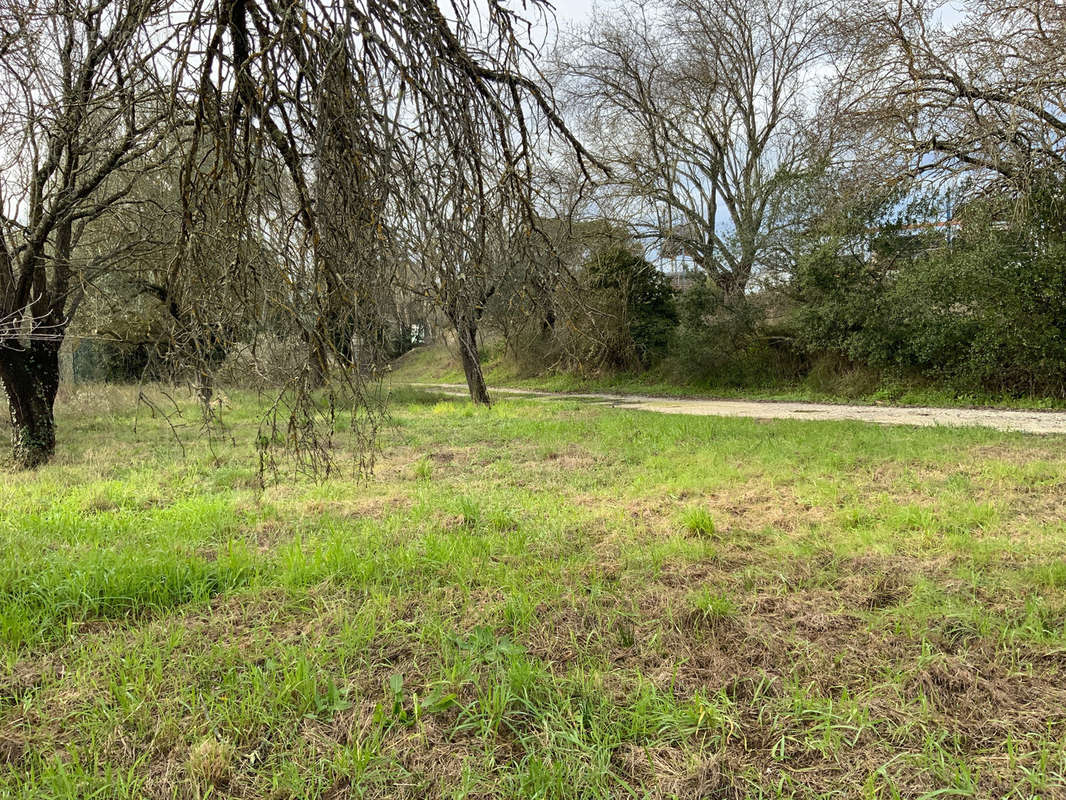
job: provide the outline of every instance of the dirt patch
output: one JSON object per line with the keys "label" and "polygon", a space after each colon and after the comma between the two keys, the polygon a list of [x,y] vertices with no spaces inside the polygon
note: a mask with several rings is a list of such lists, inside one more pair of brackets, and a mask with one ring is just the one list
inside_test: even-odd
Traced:
{"label": "dirt patch", "polygon": [[23,737],[16,731],[6,731],[0,735],[0,765],[7,765],[17,767],[21,763],[26,751],[27,744]]}
{"label": "dirt patch", "polygon": [[642,747],[629,742],[617,748],[612,755],[612,763],[630,786],[639,787],[651,798],[715,798],[722,800],[744,797],[741,788],[734,784],[728,774],[731,770],[723,769],[724,757],[720,754],[709,754],[693,748],[663,747]]}
{"label": "dirt patch", "polygon": [[1007,442],[988,445],[976,445],[968,449],[969,458],[962,465],[978,463],[985,461],[1000,461],[1015,465],[1027,465],[1037,461],[1046,461],[1054,463],[1063,463],[1063,454],[1061,450],[1030,440],[1025,440],[1024,443]]}
{"label": "dirt patch", "polygon": [[[51,678],[56,672],[53,666],[52,659],[47,657],[39,658],[23,658],[0,677],[0,705],[19,702],[28,694],[35,690]],[[63,672],[61,667],[58,672]]]}
{"label": "dirt patch", "polygon": [[356,497],[339,500],[314,500],[302,504],[303,513],[310,516],[329,515],[344,519],[371,519],[380,520],[391,514],[399,513],[409,508],[411,503],[408,499],[397,496],[379,497]]}
{"label": "dirt patch", "polygon": [[[715,541],[730,540],[730,545],[746,555],[762,541],[762,537],[768,530],[788,534],[806,531],[829,518],[832,510],[799,499],[790,488],[780,487],[771,490],[760,487],[731,487],[730,489],[703,493],[688,491],[683,498],[640,499],[627,502],[624,507],[628,517],[647,531],[660,536],[686,532],[681,516],[686,509],[697,508],[707,511],[714,523],[714,532],[709,534],[688,534]],[[583,497],[574,501],[579,505],[602,508],[609,504],[601,497]]]}

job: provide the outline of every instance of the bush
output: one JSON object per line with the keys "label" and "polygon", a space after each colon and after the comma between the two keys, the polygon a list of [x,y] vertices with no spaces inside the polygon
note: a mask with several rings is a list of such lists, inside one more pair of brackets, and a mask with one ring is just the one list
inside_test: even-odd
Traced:
{"label": "bush", "polygon": [[971,207],[954,239],[926,237],[926,247],[913,252],[874,251],[865,255],[847,252],[841,240],[826,242],[801,261],[796,277],[800,334],[808,351],[836,353],[851,361],[876,367],[915,372],[965,390],[978,389],[1012,393],[1045,393],[1066,397],[1066,241],[1040,219],[1031,218],[1004,225],[1002,209]]}
{"label": "bush", "polygon": [[76,344],[72,352],[73,375],[76,381],[101,381],[115,383],[132,383],[138,381],[149,365],[152,343],[115,341],[91,339],[83,339]]}
{"label": "bush", "polygon": [[563,279],[538,298],[539,313],[529,315],[503,332],[519,366],[532,372],[559,369],[589,373],[607,370],[647,369],[666,356],[672,343],[678,318],[673,289],[667,277],[623,240],[616,240],[596,250],[570,277]]}
{"label": "bush", "polygon": [[731,386],[749,386],[773,384],[795,378],[803,372],[806,361],[803,352],[797,349],[788,316],[789,308],[786,298],[772,291],[726,301],[720,289],[707,278],[695,282],[682,296],[680,302],[680,322],[677,333],[672,370],[678,378]]}
{"label": "bush", "polygon": [[674,301],[674,292],[666,276],[644,258],[619,243],[597,252],[585,266],[585,276],[588,288],[600,296],[604,306],[603,321],[599,326],[606,335],[604,341],[610,342],[601,357],[610,367],[648,366],[661,359],[667,352],[678,317]]}
{"label": "bush", "polygon": [[171,343],[166,328],[149,314],[132,314],[129,318],[108,320],[108,324],[97,327],[91,334],[78,339],[74,344],[72,355],[73,378],[79,381],[100,381],[116,383],[130,383],[139,381],[143,377],[158,379],[161,374],[161,360],[168,352]]}

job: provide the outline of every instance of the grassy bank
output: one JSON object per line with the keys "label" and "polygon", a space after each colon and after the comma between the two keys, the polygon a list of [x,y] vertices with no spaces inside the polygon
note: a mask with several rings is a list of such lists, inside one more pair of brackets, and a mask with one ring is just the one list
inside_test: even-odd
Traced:
{"label": "grassy bank", "polygon": [[[582,405],[503,399],[490,410],[419,392],[399,392],[373,479],[292,480],[257,489],[254,450],[188,439],[184,456],[165,421],[143,417],[134,433],[132,397],[118,390],[66,397],[60,410],[60,456],[39,473],[6,473],[0,489],[0,532],[6,557],[0,569],[0,796],[25,798],[388,797],[592,798],[597,797],[1057,797],[1066,794],[1066,586],[1063,440],[971,429],[928,429],[655,415]],[[226,413],[237,443],[252,442],[256,412],[251,399],[234,396]]]}
{"label": "grassy bank", "polygon": [[[636,373],[611,373],[588,375],[565,373],[532,375],[516,366],[498,344],[491,342],[486,349],[484,367],[489,385],[563,392],[611,392],[661,396],[884,405],[1052,410],[1066,409],[1066,399],[1040,396],[1009,396],[984,392],[959,391],[925,380],[886,375],[873,370],[857,368],[848,369],[833,365],[816,369],[804,379],[768,381],[750,386],[681,377],[678,369],[671,367]],[[465,379],[455,355],[442,343],[411,350],[393,364],[393,380],[398,384],[417,382],[464,383]]]}

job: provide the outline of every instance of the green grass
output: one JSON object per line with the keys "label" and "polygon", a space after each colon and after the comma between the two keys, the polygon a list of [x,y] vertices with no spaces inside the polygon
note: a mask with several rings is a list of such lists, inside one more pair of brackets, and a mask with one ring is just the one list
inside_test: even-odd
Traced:
{"label": "green grass", "polygon": [[165,422],[142,414],[135,431],[132,394],[113,388],[67,393],[60,406],[60,450],[56,462],[35,473],[5,472],[0,492],[0,798],[412,797],[483,798],[909,797],[1052,798],[1066,795],[1066,456],[1065,440],[979,430],[656,415],[574,403],[506,399],[487,410],[432,392],[398,392],[373,479],[289,477],[264,489],[257,487],[253,398],[232,394],[225,414],[237,447],[198,441],[190,423],[185,455]]}
{"label": "green grass", "polygon": [[683,518],[683,523],[686,530],[693,534],[704,536],[712,536],[715,531],[715,527],[713,518],[709,512],[703,508],[691,508],[684,513]]}

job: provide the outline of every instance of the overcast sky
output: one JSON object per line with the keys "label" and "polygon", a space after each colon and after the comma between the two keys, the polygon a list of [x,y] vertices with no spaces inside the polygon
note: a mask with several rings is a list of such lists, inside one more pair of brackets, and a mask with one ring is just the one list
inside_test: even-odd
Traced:
{"label": "overcast sky", "polygon": [[560,25],[564,25],[568,21],[580,21],[588,17],[591,11],[593,4],[593,0],[553,0],[553,2]]}
{"label": "overcast sky", "polygon": [[[556,10],[556,14],[560,27],[565,27],[568,22],[582,21],[588,18],[594,5],[598,5],[602,8],[611,4],[612,0],[559,0],[551,0]],[[966,0],[950,0],[941,11],[942,19],[949,27],[960,20],[966,7]]]}

